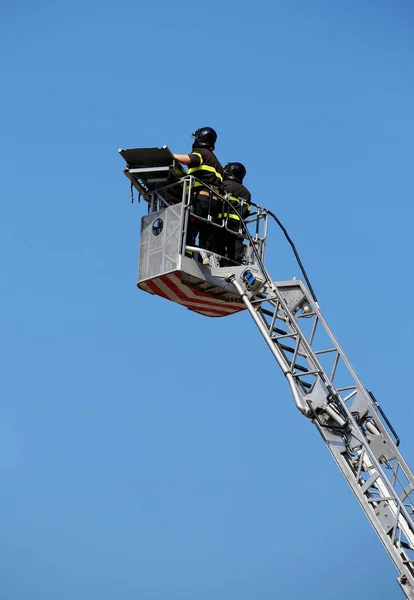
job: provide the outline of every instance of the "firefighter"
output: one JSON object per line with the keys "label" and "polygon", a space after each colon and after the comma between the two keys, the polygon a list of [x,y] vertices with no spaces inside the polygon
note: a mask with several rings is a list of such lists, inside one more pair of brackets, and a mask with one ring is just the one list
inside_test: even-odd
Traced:
{"label": "firefighter", "polygon": [[[191,198],[191,209],[194,214],[206,219],[210,217],[212,221],[217,221],[218,215],[223,213],[223,204],[216,194],[224,194],[223,183],[223,168],[214,153],[217,134],[214,129],[206,126],[195,131],[192,135],[195,139],[192,146],[192,152],[188,154],[174,154],[174,158],[183,164],[188,166],[188,174],[193,175],[199,180],[193,183]],[[219,230],[190,215],[188,226],[187,244],[194,246],[197,235],[199,233],[199,246],[213,252],[217,252],[219,243]],[[213,188],[213,193],[202,185],[206,184]]]}
{"label": "firefighter", "polygon": [[[222,239],[220,246],[221,254],[226,254],[227,258],[238,263],[242,263],[244,256],[244,252],[243,237],[235,235],[226,230],[242,233],[246,230],[242,221],[247,218],[251,209],[251,195],[249,191],[243,184],[243,180],[246,174],[246,169],[243,164],[236,162],[226,163],[224,170],[224,175],[223,186],[228,195],[227,198],[230,203],[225,205],[223,216],[227,227],[223,230]],[[234,207],[235,211],[231,209]]]}

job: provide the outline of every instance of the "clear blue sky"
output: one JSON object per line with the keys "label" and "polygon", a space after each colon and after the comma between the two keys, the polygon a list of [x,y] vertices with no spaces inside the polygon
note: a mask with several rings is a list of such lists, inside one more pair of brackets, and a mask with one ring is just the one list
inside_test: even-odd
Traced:
{"label": "clear blue sky", "polygon": [[[412,146],[414,135],[414,4],[409,0],[298,0],[198,2],[4,2],[0,12],[1,83],[1,297],[2,315],[0,433],[0,600],[252,600],[400,599],[395,570],[314,427],[296,411],[287,384],[247,314],[211,320],[135,289],[141,205],[131,205],[118,147],[168,145],[175,153],[189,151],[193,129],[209,124],[218,130],[217,154],[223,162],[237,160],[247,164],[247,183],[256,201],[276,212],[295,240],[326,317],[363,381],[375,392],[401,436],[403,455],[414,466],[412,371],[412,342],[414,331]],[[271,231],[267,263],[274,280],[301,276],[279,231]]]}

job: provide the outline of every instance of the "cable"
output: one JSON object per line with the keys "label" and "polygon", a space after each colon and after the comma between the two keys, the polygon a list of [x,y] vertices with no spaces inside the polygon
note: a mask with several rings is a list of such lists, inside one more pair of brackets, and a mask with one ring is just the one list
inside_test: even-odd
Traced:
{"label": "cable", "polygon": [[269,215],[273,218],[282,230],[285,236],[292,248],[299,266],[305,279],[312,296],[313,300],[318,304],[318,301],[308,277],[301,260],[294,244],[289,235],[287,231],[280,221],[273,212],[268,209],[265,209]]}

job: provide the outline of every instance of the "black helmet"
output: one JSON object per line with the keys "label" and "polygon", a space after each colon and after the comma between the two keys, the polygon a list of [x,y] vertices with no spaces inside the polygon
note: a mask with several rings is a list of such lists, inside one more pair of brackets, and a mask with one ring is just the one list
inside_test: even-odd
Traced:
{"label": "black helmet", "polygon": [[208,127],[204,127],[197,130],[191,135],[195,137],[195,139],[193,144],[193,148],[197,147],[202,148],[206,148],[214,150],[217,138],[217,134],[214,129]]}
{"label": "black helmet", "polygon": [[233,162],[231,163],[227,163],[224,167],[224,179],[229,180],[234,180],[241,184],[242,184],[244,178],[246,174],[246,169],[242,163],[238,162]]}

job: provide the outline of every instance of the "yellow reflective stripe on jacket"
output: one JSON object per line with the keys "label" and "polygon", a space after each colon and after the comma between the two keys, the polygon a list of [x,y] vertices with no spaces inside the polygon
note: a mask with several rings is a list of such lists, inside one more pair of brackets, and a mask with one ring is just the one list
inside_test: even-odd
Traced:
{"label": "yellow reflective stripe on jacket", "polygon": [[236,220],[241,220],[239,216],[233,213],[228,214],[226,213],[222,214],[219,214],[218,217],[219,219],[224,218],[228,218],[226,217]]}
{"label": "yellow reflective stripe on jacket", "polygon": [[251,207],[252,206],[248,204],[247,201],[230,195],[229,198],[230,202],[241,203],[239,204],[243,203],[244,207],[245,205],[247,209],[250,213]]}
{"label": "yellow reflective stripe on jacket", "polygon": [[196,152],[194,152],[190,153],[193,154],[199,157],[200,159],[200,165],[202,165],[203,161],[202,155],[201,154]]}
{"label": "yellow reflective stripe on jacket", "polygon": [[198,171],[202,170],[214,173],[217,178],[221,181],[223,181],[223,178],[221,174],[213,167],[206,165],[200,165],[200,166],[188,169],[188,174],[192,174]]}

